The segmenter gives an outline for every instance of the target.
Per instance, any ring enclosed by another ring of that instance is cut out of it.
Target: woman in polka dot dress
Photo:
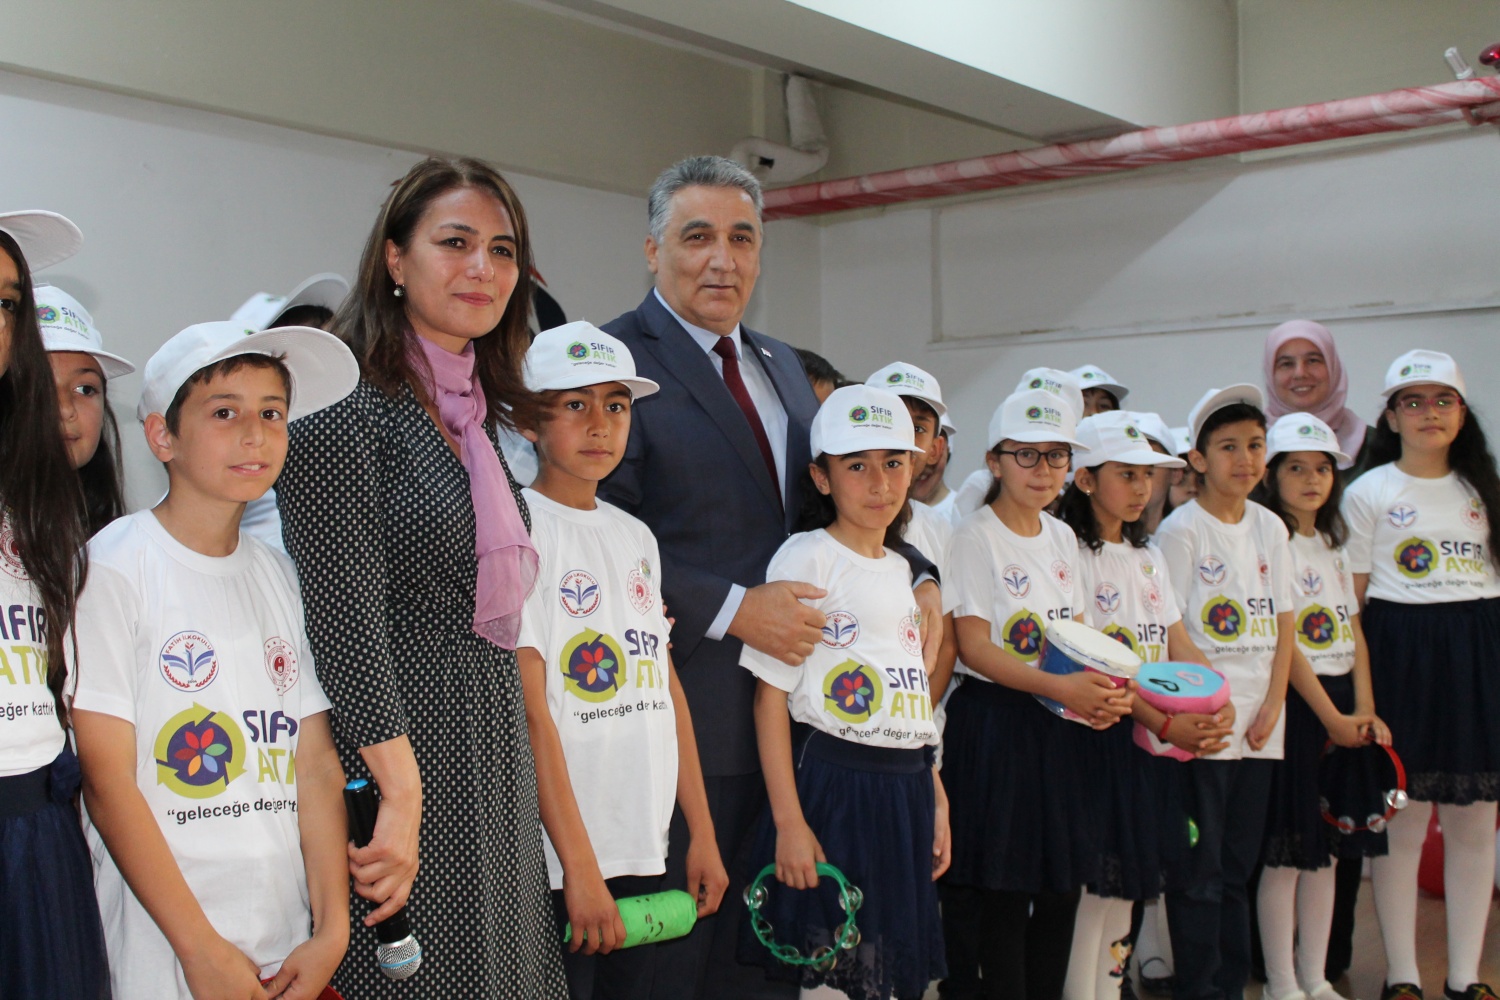
[[[347,400],[292,425],[290,455],[277,488],[287,547],[297,564],[318,671],[332,702],[335,737],[349,778],[372,776],[384,796],[370,845],[350,852],[354,889],[350,948],[333,984],[352,1000],[404,997],[562,998],[566,995],[543,860],[535,774],[513,646],[520,604],[536,567],[523,498],[500,457],[495,433],[500,419],[532,405],[522,381],[531,252],[523,209],[503,177],[476,160],[426,160],[395,185],[365,246],[356,286],[334,327],[360,360],[362,381]],[[405,904],[424,953],[419,971],[406,981],[387,981],[376,966],[373,924]]]

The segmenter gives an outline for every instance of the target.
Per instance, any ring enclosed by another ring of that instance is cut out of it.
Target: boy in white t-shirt
[[[1227,750],[1182,765],[1186,806],[1199,832],[1188,889],[1168,893],[1168,917],[1176,963],[1175,997],[1240,996],[1250,973],[1250,930],[1247,884],[1259,858],[1272,772],[1270,761],[1282,758],[1282,712],[1295,644],[1291,560],[1287,528],[1280,518],[1247,498],[1264,476],[1266,465],[1266,425],[1259,388],[1244,384],[1207,392],[1189,415],[1194,448],[1187,457],[1201,481],[1199,496],[1173,512],[1161,525],[1155,538],[1166,561],[1169,579],[1192,641],[1228,681],[1236,717]]]
[[[294,570],[288,559],[239,529],[244,506],[271,488],[287,456],[287,421],[334,403],[354,389],[359,371],[347,348],[329,334],[300,327],[256,333],[223,321],[192,326],[170,339],[146,364],[140,409],[148,445],[167,470],[170,490],[157,507],[117,520],[89,543],[90,576],[78,604],[74,713],[90,842],[116,1000],[170,997],[318,997],[345,954],[348,937],[348,877],[341,767],[331,739],[328,701],[317,681]]]
[[[539,334],[526,354],[527,388],[543,394],[543,415],[521,433],[536,446],[540,471],[526,494],[540,564],[535,587],[525,604],[517,651],[537,772],[547,865],[558,919],[573,925],[564,960],[571,997],[645,998],[653,985],[654,944],[616,951],[627,934],[614,900],[654,892],[679,884],[666,875],[668,831],[675,802],[680,806],[691,838],[686,860],[686,887],[702,916],[715,912],[729,882],[715,839],[687,702],[669,657],[669,620],[661,600],[661,563],[655,538],[642,522],[596,497],[596,487],[624,458],[634,400],[658,391],[656,382],[638,377],[627,346],[586,322],[573,322]]]

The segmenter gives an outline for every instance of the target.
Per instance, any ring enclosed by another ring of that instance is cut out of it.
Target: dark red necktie
[[[767,434],[740,372],[740,368],[733,338],[729,336],[721,336],[712,349],[722,360],[724,382],[747,421],[761,453],[772,481],[779,494],[779,482],[775,460]]]

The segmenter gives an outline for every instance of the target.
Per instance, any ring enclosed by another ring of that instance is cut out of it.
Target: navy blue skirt
[[[1428,605],[1414,605],[1371,599],[1363,616],[1370,659],[1375,709],[1392,731],[1393,746],[1406,768],[1411,799],[1460,805],[1500,800],[1500,633],[1500,598]]]
[[[1138,900],[1158,897],[1172,872],[1185,872],[1190,851],[1186,811],[1181,797],[1180,761],[1147,753],[1133,742],[1133,722],[1128,718],[1101,732],[1088,731],[1087,744],[1092,755],[1082,779],[1092,786],[1087,795],[1098,811],[1094,823],[1099,839],[1099,878],[1087,886],[1097,896]]]
[[[944,744],[942,776],[949,799],[954,861],[945,879],[955,885],[1024,893],[1067,892],[1100,881],[1101,841],[1098,831],[1097,775],[1090,773],[1094,732],[1087,726],[1055,716],[1028,694],[967,677],[950,698]]]
[[[93,869],[73,798],[80,785],[80,772],[73,751],[65,749],[50,766],[22,775],[0,779],[0,929],[0,997],[33,1000],[99,1000],[110,996],[107,958],[93,880]]]
[[[797,752],[796,784],[804,816],[828,858],[865,897],[856,918],[861,944],[841,955],[833,968],[823,972],[784,965],[757,941],[746,919],[739,949],[740,961],[765,967],[771,977],[798,981],[804,987],[828,985],[857,1000],[918,1000],[932,981],[946,976],[942,930],[931,866],[936,806],[928,752],[863,746],[814,730]],[[823,877],[815,890],[795,891],[767,878],[768,898],[760,913],[771,923],[776,942],[794,945],[805,956],[831,943],[844,918],[836,882]],[[758,826],[752,854],[752,874],[775,860],[776,830],[768,807]]]

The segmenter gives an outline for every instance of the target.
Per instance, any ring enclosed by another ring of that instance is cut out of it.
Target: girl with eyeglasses
[[[1102,731],[1131,711],[1132,696],[1095,674],[1052,675],[1038,669],[1044,629],[1050,622],[1081,617],[1084,599],[1075,577],[1079,552],[1074,530],[1044,511],[1060,493],[1071,459],[1077,414],[1062,397],[1041,388],[1017,391],[998,408],[990,424],[988,467],[993,478],[985,503],[954,532],[949,565],[962,680],[949,702],[942,777],[949,790],[954,857],[945,892],[945,932],[977,949],[983,996],[1027,1000],[1054,1000],[1062,994],[1080,888],[1100,877],[1099,845],[1088,797],[1078,788],[1089,758],[1090,729],[1057,719],[1032,696],[1042,695],[1062,703]]]
[[[1372,884],[1388,963],[1382,1000],[1422,999],[1415,940],[1417,871],[1429,815],[1425,803],[1436,803],[1444,837],[1444,869],[1448,942],[1446,998],[1477,1000],[1498,995],[1478,978],[1495,865],[1494,834],[1500,783],[1500,595],[1492,547],[1500,528],[1500,477],[1477,416],[1468,408],[1464,378],[1450,355],[1418,349],[1398,357],[1387,371],[1383,393],[1386,403],[1372,446],[1374,467],[1346,490],[1342,511],[1351,531],[1347,550],[1365,622],[1374,697],[1406,767],[1408,794],[1417,806],[1398,813],[1388,826],[1389,855],[1374,859]]]

